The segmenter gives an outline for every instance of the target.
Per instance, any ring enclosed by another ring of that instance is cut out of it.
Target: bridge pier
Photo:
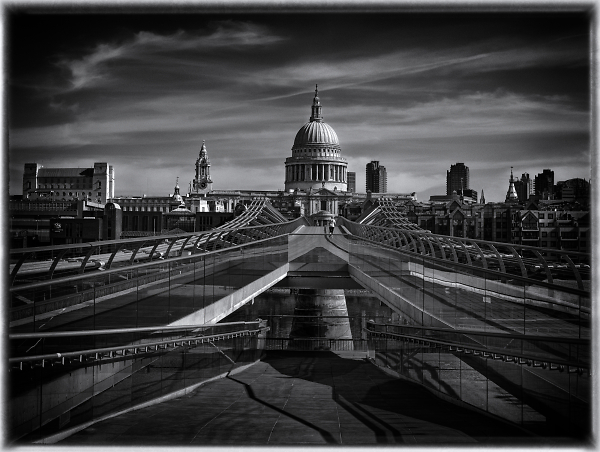
[[[343,289],[299,289],[296,297],[297,303],[295,308],[290,337],[292,346],[294,339],[309,338],[316,338],[323,339],[321,346],[326,343],[326,339],[352,339],[347,307]]]

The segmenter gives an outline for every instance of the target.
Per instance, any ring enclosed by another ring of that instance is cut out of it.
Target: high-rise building
[[[520,202],[526,202],[529,198],[532,193],[533,186],[533,182],[530,178],[528,173],[523,173],[520,180],[514,180],[514,186]]]
[[[554,172],[549,169],[544,169],[543,172],[538,174],[535,178],[535,194],[543,199],[552,199],[554,191]]]
[[[348,179],[348,184],[347,191],[350,192],[356,192],[356,172],[349,172],[347,173]]]
[[[366,165],[366,190],[375,193],[387,193],[387,172],[384,166],[379,164],[379,161],[372,161]]]
[[[450,171],[447,171],[446,194],[448,196],[452,195],[453,192],[459,193],[463,189],[465,190],[470,188],[469,181],[469,168],[463,163],[456,163],[455,165],[451,165]]]

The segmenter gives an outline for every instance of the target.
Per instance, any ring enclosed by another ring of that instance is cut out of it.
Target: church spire
[[[205,143],[205,141],[204,139],[201,148],[199,157],[200,159],[205,158],[206,160],[207,156],[207,151]]]
[[[318,96],[318,84],[316,84],[315,93],[315,95],[313,99],[312,110],[312,114],[310,118],[310,122],[322,122],[323,120],[322,113],[322,109],[319,97]]]
[[[505,202],[509,202],[511,203],[518,202],[518,196],[514,185],[513,172],[513,168],[511,165],[511,174],[509,182],[509,187],[507,193]]]

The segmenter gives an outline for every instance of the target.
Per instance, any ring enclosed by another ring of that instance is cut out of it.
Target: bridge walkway
[[[128,445],[177,446],[230,446],[355,445],[381,445],[400,444],[411,445],[540,444],[540,439],[502,421],[441,400],[419,385],[392,377],[371,364],[358,352],[279,352],[269,351],[264,359],[240,373],[206,384],[186,396],[120,415],[95,424],[60,441],[60,446],[124,446]]]

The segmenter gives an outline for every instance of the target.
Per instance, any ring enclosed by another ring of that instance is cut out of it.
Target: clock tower
[[[195,177],[193,181],[193,192],[201,194],[205,194],[212,191],[212,181],[210,177],[210,160],[209,160],[206,148],[205,141],[203,141],[199,156],[196,162],[196,170]]]

